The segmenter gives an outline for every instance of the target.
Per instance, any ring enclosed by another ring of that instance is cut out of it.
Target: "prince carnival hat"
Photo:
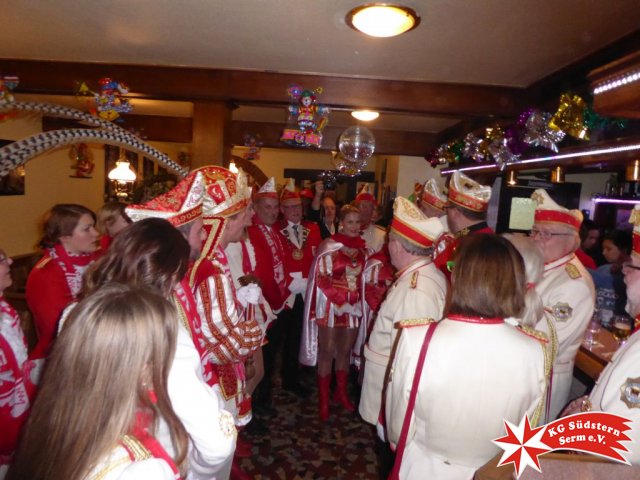
[[[393,217],[390,228],[390,232],[394,232],[417,246],[428,248],[433,246],[435,242],[444,232],[443,226],[438,218],[428,218],[422,212],[414,203],[403,197],[397,197],[394,202],[393,209]]]
[[[483,185],[477,182],[459,171],[453,173],[449,187],[448,196],[449,202],[466,209],[476,212],[483,212],[487,211],[492,192],[491,187]]]
[[[532,200],[536,201],[537,205],[534,218],[534,223],[547,223],[567,225],[577,231],[579,231],[583,218],[582,214],[579,210],[575,209],[570,210],[557,204],[544,189],[536,189],[531,196]]]
[[[135,222],[148,218],[159,218],[167,220],[176,227],[184,225],[202,216],[202,208],[204,192],[204,186],[201,172],[194,171],[190,173],[171,190],[143,204],[126,206],[126,214]]]

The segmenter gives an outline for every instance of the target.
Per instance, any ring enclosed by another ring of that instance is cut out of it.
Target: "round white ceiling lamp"
[[[350,114],[355,118],[362,121],[370,121],[374,120],[378,118],[380,114],[376,111],[366,110],[358,110],[350,112],[352,113]]]
[[[376,37],[391,37],[396,36],[416,28],[420,22],[420,16],[412,9],[401,5],[381,3],[370,3],[352,9],[347,15],[346,20],[348,25],[357,30],[368,35]]]

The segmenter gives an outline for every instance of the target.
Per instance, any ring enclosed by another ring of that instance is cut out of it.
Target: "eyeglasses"
[[[446,268],[448,272],[453,272],[453,271],[455,267],[455,261],[447,261],[446,264]]]
[[[572,236],[575,234],[571,233],[559,233],[553,232],[543,231],[536,229],[531,229],[529,233],[529,236],[533,238],[534,237],[539,236],[545,241],[549,240],[554,236]]]
[[[0,257],[0,264],[5,263],[10,263],[8,262],[12,259],[10,257],[3,255],[1,256]]]
[[[624,268],[636,270],[640,270],[640,266],[636,266],[631,263],[627,262],[628,263],[623,263],[623,270]]]

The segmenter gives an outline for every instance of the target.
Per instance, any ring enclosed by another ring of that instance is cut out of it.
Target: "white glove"
[[[301,272],[290,273],[292,280],[288,287],[289,291],[294,294],[303,294],[306,292],[307,284],[307,279],[301,277]]]
[[[256,283],[252,283],[241,287],[237,290],[236,295],[243,307],[247,307],[247,304],[251,304],[255,305],[258,304],[261,294],[261,289]]]

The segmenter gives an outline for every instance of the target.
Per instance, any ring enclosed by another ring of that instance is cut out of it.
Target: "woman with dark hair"
[[[44,249],[44,256],[34,267],[26,282],[26,300],[32,315],[39,340],[30,356],[34,359],[42,359],[47,357],[50,346],[54,338],[58,320],[65,307],[76,300],[82,286],[83,274],[97,257],[96,253],[98,233],[94,228],[96,219],[95,214],[84,206],[73,204],[57,204],[45,215],[44,234],[39,246]]]
[[[602,243],[602,254],[608,263],[590,271],[596,290],[596,308],[601,321],[604,325],[608,325],[613,315],[624,315],[627,301],[626,291],[622,269],[624,263],[629,261],[632,248],[632,235],[630,231],[616,229],[609,232],[604,236]]]
[[[401,478],[471,478],[476,470],[500,451],[491,441],[504,434],[504,419],[518,425],[525,414],[536,424],[543,408],[546,382],[544,335],[525,327],[517,327],[505,322],[506,317],[521,318],[525,305],[526,281],[523,260],[509,241],[492,234],[463,236],[455,253],[451,288],[444,318],[438,323],[433,319],[409,319],[400,323],[401,331],[387,389],[386,422],[389,440],[398,446],[396,466]],[[400,433],[405,422],[408,434],[402,440]],[[414,375],[418,380],[417,388],[413,390]],[[415,394],[413,405],[408,399]]]
[[[309,276],[313,279],[307,291],[308,302],[305,306],[301,360],[303,364],[314,365],[317,359],[318,370],[319,402],[319,414],[322,421],[329,420],[329,395],[334,359],[336,375],[336,398],[349,412],[355,409],[348,396],[347,389],[348,374],[351,361],[351,351],[355,342],[362,313],[361,300],[361,281],[367,253],[365,242],[360,236],[359,212],[357,208],[351,205],[344,205],[340,211],[341,232],[335,234],[321,243]]]
[[[232,414],[223,409],[223,403],[219,394],[206,383],[196,338],[191,338],[189,319],[196,306],[185,278],[191,250],[188,242],[180,232],[166,220],[155,218],[148,218],[134,223],[122,234],[115,238],[110,249],[92,267],[87,273],[83,296],[91,295],[105,286],[114,282],[148,290],[165,298],[173,299],[177,312],[173,317],[177,327],[176,354],[169,368],[168,381],[168,393],[174,410],[186,429],[192,443],[189,454],[189,478],[196,480],[227,477],[223,470],[228,468],[235,446],[236,431]],[[160,422],[157,439],[171,456],[174,451],[171,435],[165,424]]]
[[[13,464],[9,469],[7,479],[146,479],[150,478],[171,480],[178,477],[188,451],[188,434],[173,409],[167,388],[169,370],[174,358],[178,326],[173,306],[166,300],[145,290],[138,290],[112,283],[103,287],[77,304],[69,314],[64,329],[53,347],[32,411],[23,431]],[[176,454],[170,455],[155,439],[156,426],[161,420],[167,426]]]

